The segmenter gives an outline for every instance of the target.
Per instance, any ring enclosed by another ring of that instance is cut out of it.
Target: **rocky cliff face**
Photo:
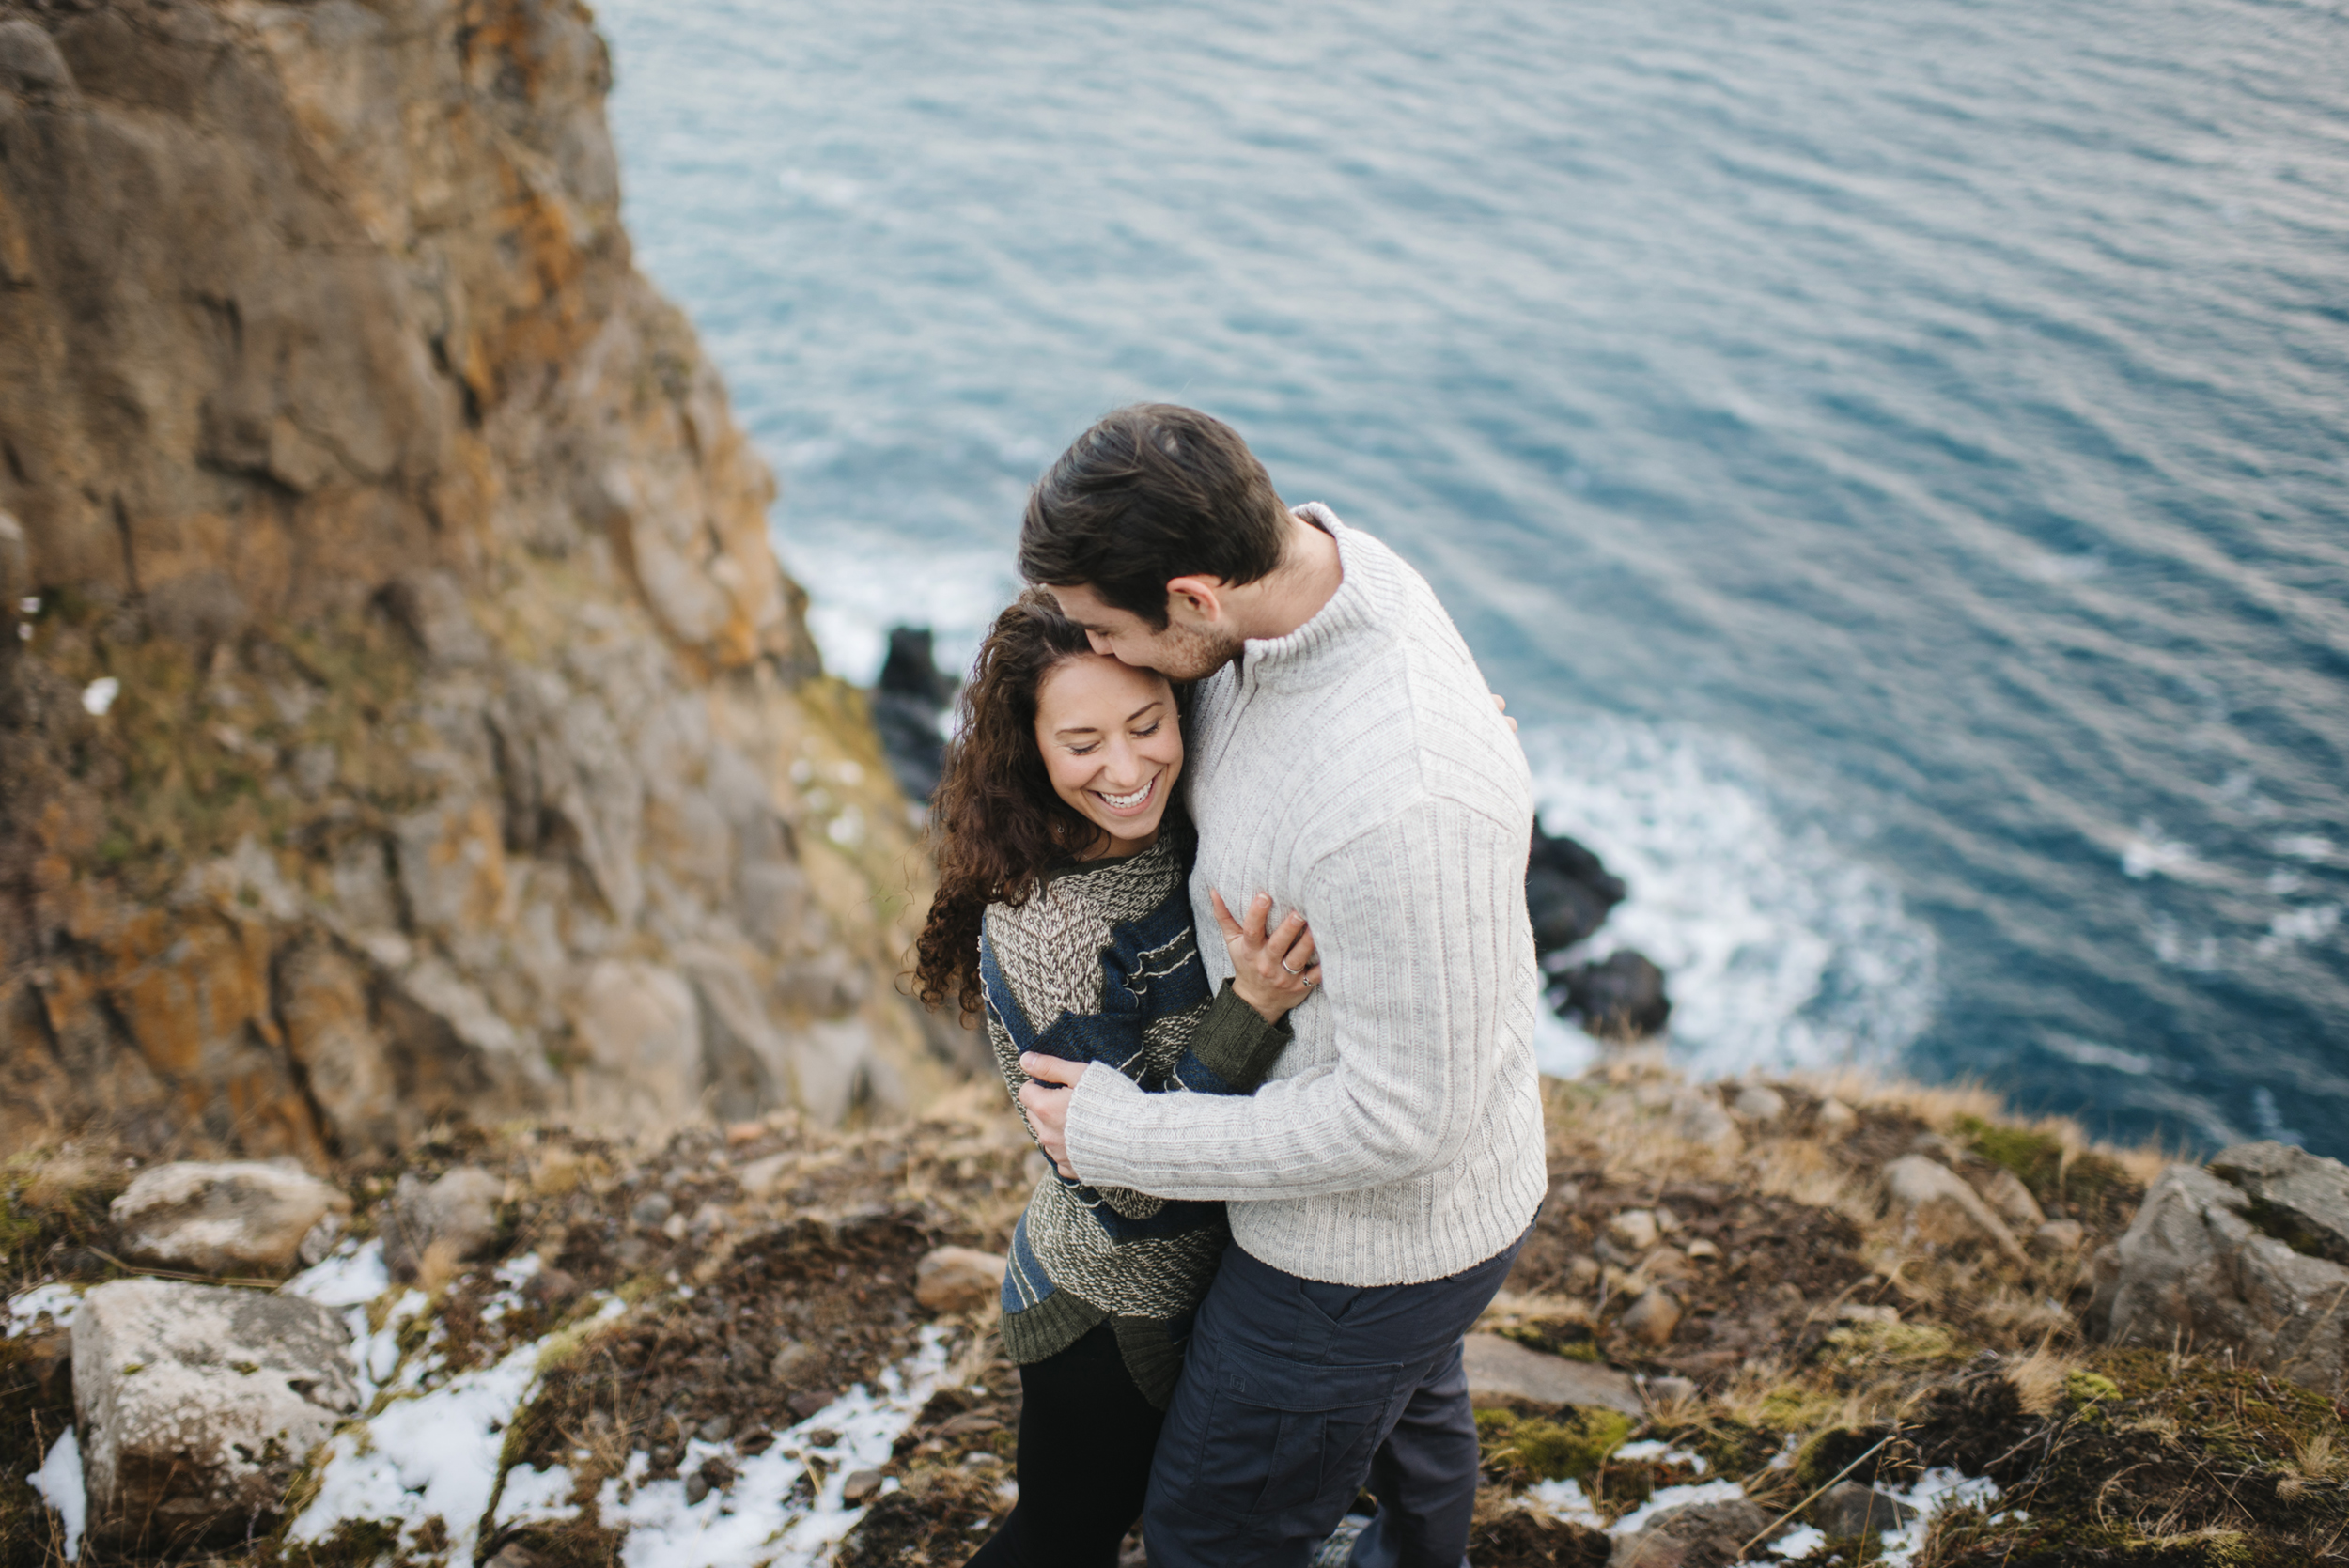
[[[687,323],[632,268],[603,105],[612,67],[584,8],[567,0],[0,0],[0,1141],[14,1145],[95,1117],[140,1143],[319,1157],[396,1145],[438,1122],[555,1115],[633,1128],[797,1103],[821,1121],[918,1103],[956,1069],[953,1032],[934,1035],[890,985],[927,890],[858,694],[824,676],[765,532],[773,482],[740,433]]]

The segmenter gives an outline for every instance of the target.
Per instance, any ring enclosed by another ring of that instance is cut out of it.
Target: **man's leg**
[[[1460,1338],[1497,1292],[1518,1249],[1514,1244],[1500,1255],[1451,1278],[1414,1285],[1352,1289],[1299,1280],[1233,1249],[1199,1312],[1184,1374],[1162,1429],[1143,1516],[1144,1537],[1155,1568],[1297,1568],[1337,1523],[1369,1471],[1372,1456],[1410,1408],[1422,1387],[1457,1366]],[[1458,1494],[1456,1542],[1440,1557],[1451,1514],[1435,1506],[1442,1482],[1432,1473],[1405,1498],[1406,1519],[1416,1505],[1425,1537],[1394,1560],[1413,1568],[1454,1568],[1464,1554],[1475,1479],[1472,1430],[1466,1469],[1452,1482]]]
[[[1451,1568],[1464,1563],[1481,1455],[1461,1352],[1457,1343],[1411,1394],[1402,1415],[1373,1457],[1365,1487],[1378,1501],[1378,1512],[1353,1547],[1350,1568]]]

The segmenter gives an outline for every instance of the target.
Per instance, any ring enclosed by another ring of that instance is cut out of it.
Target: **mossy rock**
[[[2067,1148],[2060,1137],[2030,1128],[1964,1115],[1956,1124],[1973,1152],[2014,1172],[2043,1206],[2058,1207],[2102,1230],[2137,1205],[2143,1191],[2119,1164],[2091,1150],[2067,1158]]]
[[[1618,1411],[1566,1406],[1554,1418],[1521,1415],[1508,1409],[1487,1408],[1474,1412],[1486,1472],[1527,1480],[1590,1480],[1631,1436],[1633,1421]]]

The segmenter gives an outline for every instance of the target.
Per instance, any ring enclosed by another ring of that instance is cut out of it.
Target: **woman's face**
[[[1063,800],[1111,836],[1106,855],[1129,856],[1154,844],[1183,760],[1183,747],[1171,689],[1164,677],[1100,654],[1066,659],[1046,675],[1038,693],[1035,737],[1054,789]]]

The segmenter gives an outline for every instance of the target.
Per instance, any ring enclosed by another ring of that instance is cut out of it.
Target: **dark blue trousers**
[[[1353,1568],[1464,1568],[1478,1469],[1479,1451],[1462,1363],[1461,1339],[1500,1289],[1524,1238],[1494,1258],[1446,1279],[1410,1285],[1355,1288],[1302,1280],[1231,1248],[1199,1312],[1181,1377],[1159,1436],[1143,1517],[1143,1536],[1153,1568],[1298,1568],[1336,1526],[1364,1486],[1380,1503],[1377,1519],[1354,1547]]]

